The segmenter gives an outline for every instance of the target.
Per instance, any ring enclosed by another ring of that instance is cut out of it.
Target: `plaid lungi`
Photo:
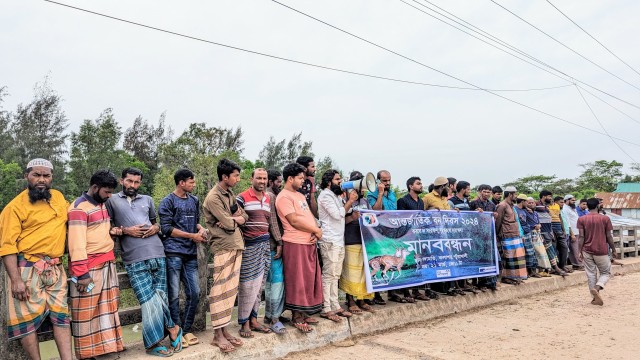
[[[173,328],[175,325],[170,315],[168,304],[166,272],[166,263],[165,258],[154,258],[125,265],[125,270],[127,271],[131,285],[141,306],[143,334],[143,342],[146,350],[154,346],[168,335],[168,328]]]
[[[276,319],[281,316],[284,311],[284,283],[283,264],[282,257],[275,259],[274,258],[276,254],[275,250],[270,252],[271,258],[271,264],[266,278],[265,291],[265,318]]]
[[[243,324],[250,320],[250,318],[257,318],[259,309],[261,302],[261,291],[271,264],[270,251],[269,234],[265,237],[251,242],[246,243],[242,256],[242,260],[239,279],[238,294],[238,323]]]
[[[210,291],[209,299],[210,313],[212,325],[212,329],[218,329],[226,326],[230,323],[238,288],[240,269],[242,261],[242,250],[232,250],[223,252],[215,253],[213,257],[214,262],[213,277],[213,285]]]
[[[532,234],[530,233],[524,235],[522,239],[525,250],[525,254],[526,266],[527,269],[536,270],[538,265],[535,251],[534,246],[532,240]]]
[[[532,241],[534,249],[536,256],[537,264],[538,268],[545,269],[551,269],[551,264],[548,257],[546,249],[541,236],[538,231],[534,231],[531,233],[532,237]]]
[[[72,317],[71,324],[71,329],[74,340],[74,346],[77,359],[91,358],[110,353],[124,351],[124,346],[118,310],[119,298],[119,287],[115,262],[109,261],[89,269],[89,274],[95,285],[91,292],[79,293],[75,285],[70,286],[71,310]]]
[[[69,310],[67,302],[68,287],[66,274],[61,264],[57,264],[58,259],[46,259],[39,262],[43,262],[45,270],[41,271],[42,267],[34,266],[34,262],[26,261],[21,253],[17,255],[18,269],[22,279],[25,283],[30,297],[25,301],[19,301],[11,296],[7,296],[7,306],[8,310],[7,327],[8,340],[18,339],[37,331],[48,316],[53,325],[63,327],[69,326]],[[6,289],[11,289],[11,282],[8,275]]]
[[[524,246],[520,237],[512,238],[501,239],[502,251],[503,268],[501,271],[501,277],[509,279],[526,279],[527,277],[525,254]]]

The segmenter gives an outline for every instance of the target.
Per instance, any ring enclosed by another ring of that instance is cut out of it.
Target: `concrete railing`
[[[201,290],[198,308],[194,323],[192,327],[194,331],[204,331],[206,327],[206,313],[208,310],[208,295],[211,285],[210,280],[212,275],[213,265],[207,261],[211,256],[208,245],[198,244],[198,271],[199,285]],[[22,348],[19,341],[15,341],[9,342],[6,330],[8,312],[7,305],[7,296],[11,296],[11,289],[6,286],[7,282],[7,275],[1,260],[0,263],[0,282],[3,290],[0,291],[0,354],[2,354],[2,359],[28,359],[28,357]],[[139,306],[131,308],[119,309],[119,315],[122,326],[136,324],[141,322],[141,311]],[[40,342],[54,339],[50,323],[47,319],[38,334],[38,338]],[[128,276],[126,272],[119,272],[118,277],[120,290],[130,289],[131,285]],[[75,286],[70,281],[68,286]],[[117,244],[115,248],[120,248]]]
[[[621,254],[621,258],[636,257],[640,256],[640,250],[639,246],[638,241],[640,241],[639,234],[640,230],[640,226],[628,226],[620,225],[618,226],[614,226],[613,234],[614,242],[619,254]]]

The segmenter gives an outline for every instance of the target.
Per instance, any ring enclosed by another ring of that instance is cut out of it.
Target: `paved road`
[[[417,324],[376,335],[359,338],[323,348],[290,355],[286,360],[345,359],[351,360],[406,359],[581,359],[640,359],[640,349],[638,339],[640,332],[640,273],[613,277],[603,294],[604,307],[591,305],[586,285],[574,287],[525,299],[520,299],[479,310]],[[614,271],[620,271],[617,265]]]

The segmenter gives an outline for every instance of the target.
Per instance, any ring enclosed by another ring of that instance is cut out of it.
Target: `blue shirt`
[[[199,208],[200,210],[199,200],[194,196],[188,193],[186,198],[181,198],[172,192],[161,200],[158,211],[160,220],[161,232],[166,237],[163,241],[164,248],[167,255],[176,254],[193,256],[197,256],[197,248],[196,244],[193,240],[184,238],[172,237],[171,234],[175,228],[188,233],[198,233],[197,226],[200,220]]]
[[[528,211],[524,209],[520,209],[519,207],[515,206],[514,205],[514,209],[518,218],[520,225],[521,228],[524,234],[525,235],[530,233],[531,232],[531,228],[528,222],[527,221],[527,215]]]
[[[395,193],[390,189],[385,197],[384,195],[382,199],[383,210],[397,210],[397,201]],[[379,194],[377,188],[375,192],[371,192],[367,194],[367,200],[372,208],[377,201]]]
[[[577,212],[579,217],[581,217],[585,215],[589,214],[589,210],[588,209],[582,210],[579,206],[575,208]]]

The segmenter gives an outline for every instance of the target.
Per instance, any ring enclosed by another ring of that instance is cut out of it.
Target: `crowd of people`
[[[243,170],[234,162],[223,158],[217,165],[218,182],[208,193],[202,204],[193,193],[197,178],[188,168],[175,171],[175,190],[161,200],[157,210],[151,197],[138,193],[144,174],[137,168],[124,168],[119,179],[107,169],[93,173],[85,193],[69,204],[60,192],[52,189],[53,165],[45,159],[32,159],[24,173],[29,187],[12,200],[0,213],[0,251],[8,277],[8,339],[20,339],[22,346],[32,359],[40,359],[36,333],[47,317],[52,321],[54,337],[62,360],[72,359],[71,338],[77,359],[87,359],[124,350],[118,307],[119,289],[113,240],[119,240],[123,264],[141,308],[143,344],[149,355],[168,357],[200,342],[192,331],[200,296],[199,280],[208,269],[198,269],[198,244],[207,244],[213,255],[213,278],[208,298],[213,334],[212,344],[224,352],[234,351],[256,332],[283,335],[288,322],[302,333],[312,332],[319,320],[312,315],[336,322],[371,311],[389,301],[404,303],[435,300],[444,295],[460,296],[498,289],[498,282],[517,286],[530,277],[564,276],[573,271],[586,271],[593,305],[603,305],[599,291],[604,288],[610,273],[610,256],[616,257],[610,218],[600,214],[599,199],[576,200],[572,195],[556,196],[543,189],[538,201],[519,192],[512,186],[477,185],[477,198],[470,200],[471,183],[437,176],[424,195],[422,179],[411,176],[406,182],[407,194],[398,200],[392,188],[390,171],[378,171],[376,191],[343,190],[341,173],[331,169],[322,174],[319,186],[314,183],[315,165],[313,158],[303,156],[280,170],[255,169],[251,174],[251,187],[237,195],[233,190]],[[500,260],[500,276],[435,283],[387,292],[386,301],[381,294],[367,292],[359,218],[361,210],[475,211],[493,213]],[[228,332],[236,299],[240,339]],[[73,285],[67,286],[67,272],[60,261],[68,243],[68,274]],[[263,289],[265,300],[264,322],[258,320]],[[348,181],[358,181],[364,177],[360,171],[352,171]],[[347,295],[345,307],[339,301],[339,289]],[[183,307],[180,300],[181,287],[185,296]],[[283,316],[285,310],[291,311],[291,319]],[[169,336],[168,347],[162,341]]]

